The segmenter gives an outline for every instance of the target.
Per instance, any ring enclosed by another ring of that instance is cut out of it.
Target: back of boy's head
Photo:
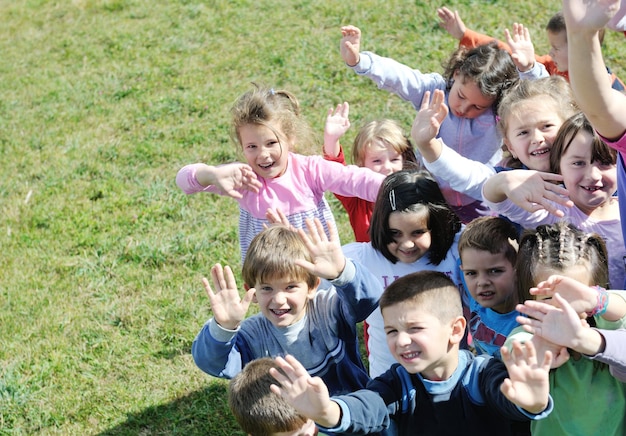
[[[275,89],[253,84],[254,88],[246,92],[238,98],[231,108],[232,122],[232,135],[234,140],[241,145],[240,128],[246,125],[261,125],[271,129],[270,123],[280,128],[281,132],[273,131],[281,142],[289,138],[297,139],[299,147],[307,149],[315,145],[315,134],[311,127],[301,115],[300,105],[295,95],[288,91]]]
[[[368,122],[361,128],[355,138],[352,153],[353,163],[358,166],[364,166],[366,153],[369,148],[372,147],[374,141],[378,141],[385,145],[387,149],[392,149],[403,156],[404,160],[408,160],[417,163],[411,142],[397,121],[389,119],[382,119]]]
[[[581,111],[566,120],[560,128],[554,141],[552,147],[550,154],[550,172],[560,174],[560,167],[561,159],[568,149],[576,135],[581,132],[585,132],[592,137],[592,162],[600,162],[606,165],[612,165],[617,163],[617,151],[608,145],[600,138],[591,124]]]
[[[516,227],[508,220],[501,217],[489,216],[473,219],[464,229],[459,239],[458,248],[462,262],[463,258],[463,252],[467,249],[473,249],[488,252],[492,254],[504,254],[505,258],[514,266],[517,258],[518,242],[519,233]]]
[[[228,402],[230,409],[243,431],[253,436],[270,436],[279,432],[295,431],[301,428],[307,423],[308,419],[300,414],[280,396],[270,391],[270,384],[280,385],[269,373],[269,368],[277,368],[272,358],[260,358],[250,362],[244,366],[243,370],[230,381],[228,391]]]
[[[250,243],[242,269],[242,278],[248,286],[253,287],[258,283],[263,283],[275,279],[285,279],[303,281],[312,288],[317,284],[317,277],[294,263],[295,259],[302,259],[311,260],[310,253],[300,236],[294,231],[282,225],[274,225],[258,233]]]
[[[459,290],[448,276],[440,272],[429,270],[425,270],[403,276],[391,283],[384,291],[380,298],[379,305],[381,311],[390,306],[398,304],[414,304],[419,305],[421,309],[433,315],[443,323],[463,315],[461,299]]]
[[[428,260],[437,266],[446,256],[461,225],[460,219],[450,208],[442,194],[438,184],[429,172],[424,170],[403,170],[387,176],[380,187],[374,207],[370,227],[370,238],[372,247],[379,251],[390,261],[395,264],[397,260],[389,250],[387,245],[394,241],[389,226],[389,216],[394,212],[421,213],[426,214],[428,228],[431,233],[432,242],[428,252]]]
[[[549,20],[546,26],[545,30],[551,33],[556,34],[563,32],[564,34],[566,31],[566,24],[563,13],[562,11],[559,11],[553,15]],[[604,42],[603,41],[605,31],[603,27],[599,33],[600,43]]]
[[[483,95],[494,98],[494,111],[498,107],[500,98],[509,88],[519,80],[518,71],[509,53],[499,48],[497,42],[492,42],[471,48],[460,46],[453,54],[444,66],[445,70],[444,75],[448,83],[448,91],[451,87],[454,79],[454,74],[458,72],[463,76],[463,80],[470,80],[475,82]]]
[[[557,273],[575,266],[584,266],[588,271],[593,285],[608,286],[608,256],[604,240],[598,235],[594,233],[585,233],[572,224],[562,221],[549,225],[541,225],[533,230],[526,230],[521,236],[516,266],[516,273],[518,285],[518,294],[521,302],[532,298],[527,290],[537,285],[536,273],[541,267],[553,270]]]

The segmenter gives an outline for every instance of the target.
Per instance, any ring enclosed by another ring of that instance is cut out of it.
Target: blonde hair
[[[374,142],[378,141],[384,145],[386,149],[392,149],[403,156],[404,160],[411,161],[411,156],[413,156],[412,162],[416,162],[415,156],[411,142],[397,121],[389,119],[382,119],[368,122],[360,129],[354,140],[352,151],[352,155],[353,163],[358,166],[363,167],[367,150],[374,147]]]
[[[232,135],[234,140],[241,145],[240,128],[246,125],[260,125],[270,128],[276,135],[281,145],[288,140],[300,150],[310,151],[317,148],[314,131],[302,116],[299,102],[293,94],[285,90],[276,90],[272,88],[264,87],[254,84],[255,88],[241,95],[231,108],[232,122]],[[274,129],[272,124],[279,127],[280,131]],[[289,151],[298,151],[294,149]]]
[[[298,259],[312,260],[310,253],[301,237],[297,233],[283,225],[274,225],[258,233],[252,240],[247,252],[242,269],[242,278],[248,286],[253,287],[258,283],[263,283],[275,279],[288,278],[292,280],[303,280],[311,289],[317,285],[317,277],[296,264],[293,260]]]
[[[534,80],[520,80],[505,93],[500,103],[498,110],[498,128],[503,138],[507,137],[506,135],[511,116],[518,115],[521,108],[532,99],[541,98],[541,104],[546,104],[546,100],[553,103],[557,110],[556,114],[564,122],[570,117],[578,111],[569,85],[561,76],[550,76],[550,77]],[[522,168],[523,165],[519,159],[513,157],[507,147],[503,144],[503,165],[512,168]]]

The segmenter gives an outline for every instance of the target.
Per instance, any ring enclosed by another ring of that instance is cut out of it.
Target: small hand
[[[590,30],[601,30],[615,15],[620,7],[620,0],[563,0],[563,13],[568,31],[570,32]]]
[[[203,278],[202,282],[209,297],[211,307],[215,321],[221,326],[226,329],[235,330],[244,318],[255,293],[255,288],[248,289],[244,295],[243,299],[241,299],[237,287],[232,270],[229,266],[223,268],[221,264],[217,264],[212,267],[211,272],[212,277],[216,291],[214,292],[211,287],[207,278]]]
[[[439,26],[446,30],[451,36],[458,40],[461,40],[465,34],[466,28],[457,11],[452,12],[451,10],[445,7],[437,8],[437,13],[440,20]]]
[[[281,209],[273,209],[269,208],[266,212],[266,219],[269,221],[270,225],[275,224],[280,224],[285,226],[289,228],[294,231],[296,231],[296,229],[289,221],[286,215],[282,211]],[[264,224],[263,227],[265,229],[269,227],[268,225]]]
[[[347,65],[352,67],[358,64],[360,57],[360,45],[361,33],[360,29],[351,25],[341,27],[342,38],[340,44],[340,51],[342,58]]]
[[[527,317],[519,316],[516,319],[523,327],[527,331],[546,340],[564,347],[577,349],[579,344],[578,338],[581,338],[583,329],[589,329],[588,325],[576,312],[568,302],[555,292],[551,305],[542,301],[528,300],[522,305],[517,305],[516,310],[523,314],[527,315]]]
[[[585,312],[591,312],[595,307],[597,303],[597,290],[584,284],[570,277],[558,275],[552,275],[545,280],[537,284],[537,286],[529,290],[531,295],[547,297],[552,298],[557,291],[564,298],[581,317],[585,317]]]
[[[276,364],[281,371],[275,368],[270,368],[270,374],[279,384],[271,384],[270,389],[273,393],[281,396],[301,414],[327,427],[334,427],[339,423],[340,413],[338,406],[330,400],[328,389],[320,377],[311,377],[303,366],[293,356],[287,355],[284,359],[280,357],[275,358]]]
[[[534,47],[530,37],[530,31],[520,23],[514,23],[512,36],[508,29],[505,29],[506,40],[512,51],[511,56],[519,71],[525,72],[531,69],[535,62],[535,56]]]
[[[345,102],[336,106],[334,112],[332,108],[329,108],[324,130],[324,150],[325,154],[332,157],[336,157],[339,153],[339,147],[338,140],[346,133],[350,126],[349,115],[349,104]]]
[[[502,393],[512,402],[529,412],[537,414],[543,411],[547,407],[549,399],[549,374],[552,355],[548,350],[543,354],[543,363],[538,363],[535,349],[531,341],[521,344],[514,340],[511,353],[506,346],[501,348],[502,359],[508,370],[509,378],[505,379],[501,386]]]
[[[304,268],[312,274],[325,279],[331,280],[339,277],[345,268],[346,260],[342,250],[336,228],[332,223],[328,222],[328,226],[330,238],[326,235],[323,225],[316,217],[315,220],[308,219],[305,221],[307,228],[306,234],[301,228],[298,232],[310,253],[312,261],[310,262],[304,259],[296,259],[294,263]]]
[[[246,190],[257,193],[262,186],[261,182],[258,179],[256,174],[248,164],[237,163],[215,166],[215,173],[213,183],[218,188],[224,193],[234,198],[242,198],[241,190]]]
[[[448,108],[445,102],[445,95],[442,90],[436,89],[432,95],[432,101],[430,91],[426,91],[423,96],[420,108],[413,123],[411,131],[411,136],[418,146],[428,143],[437,136],[442,122],[443,122],[448,114]]]
[[[501,175],[505,180],[505,194],[512,202],[529,212],[533,213],[539,210],[545,210],[558,217],[563,217],[564,213],[555,206],[553,202],[569,207],[573,207],[573,202],[568,198],[568,190],[552,182],[557,182],[562,181],[563,177],[558,174],[548,173],[531,170],[512,170],[499,173],[496,177]]]

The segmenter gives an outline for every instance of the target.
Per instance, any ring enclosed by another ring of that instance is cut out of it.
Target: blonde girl
[[[319,156],[303,156],[293,152],[297,146],[304,148],[313,136],[310,127],[302,116],[298,100],[291,92],[258,86],[244,94],[236,101],[232,109],[233,136],[241,147],[246,163],[234,163],[216,166],[198,163],[185,166],[177,174],[176,183],[187,194],[207,192],[230,196],[238,201],[240,206],[239,235],[242,261],[253,237],[261,231],[268,222],[266,215],[268,209],[280,209],[296,228],[304,228],[306,218],[319,218],[328,233],[327,221],[334,223],[333,215],[324,195],[326,190],[343,195],[359,197],[369,201],[374,200],[384,176],[356,166],[345,166],[325,160]]]
[[[553,223],[564,218],[584,231],[599,234],[605,239],[610,256],[609,273],[610,286],[616,290],[622,288],[625,276],[623,258],[626,253],[621,228],[618,197],[614,195],[617,189],[616,151],[607,146],[598,136],[583,114],[579,113],[567,120],[561,127],[550,153],[550,173],[526,170],[513,170],[499,173],[485,182],[483,192],[486,203],[492,210],[527,228],[535,228],[539,225]],[[563,184],[563,187],[556,185],[555,181]]]
[[[440,91],[435,91],[432,100],[426,95],[414,122],[411,133],[415,144],[424,158],[425,167],[453,188],[477,200],[482,200],[482,185],[488,178],[501,171],[513,168],[532,169],[542,171],[549,171],[549,158],[552,144],[562,123],[577,112],[569,87],[565,80],[557,76],[543,79],[519,81],[505,93],[498,107],[498,127],[503,139],[503,160],[495,166],[465,157],[448,146],[438,137],[441,124],[447,113],[447,107]]]
[[[352,151],[352,161],[356,166],[368,168],[385,176],[407,168],[417,168],[417,162],[411,142],[396,120],[386,119],[369,121],[360,129],[354,140]],[[324,135],[324,159],[345,164],[346,160],[339,139],[346,132],[350,125],[348,117],[349,109],[348,103],[344,103],[337,106],[336,111],[329,110]],[[357,197],[348,197],[335,194],[346,210],[357,242],[370,242],[369,229],[374,203]]]

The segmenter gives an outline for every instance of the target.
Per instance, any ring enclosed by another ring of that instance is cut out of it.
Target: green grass
[[[53,2],[38,0],[0,1],[0,50],[4,59],[0,65],[0,249],[0,434],[189,435],[238,435],[225,403],[225,381],[210,378],[195,367],[190,355],[192,339],[211,313],[200,280],[216,261],[239,267],[237,232],[238,207],[233,200],[210,195],[185,196],[174,184],[175,174],[183,164],[199,161],[222,163],[242,158],[229,138],[229,107],[253,81],[292,91],[300,99],[305,115],[321,136],[326,109],[344,100],[350,102],[353,127],[343,142],[348,147],[362,122],[383,116],[398,119],[409,129],[414,113],[410,106],[346,69],[338,55],[339,27],[350,22],[363,28],[364,47],[429,72],[438,70],[457,43],[436,26],[435,2],[368,1],[350,2],[304,1],[214,1],[80,0]],[[543,0],[534,2],[460,1],[448,5],[459,10],[467,25],[498,36],[515,20],[523,19],[532,30],[538,54],[548,50],[543,27],[559,4]],[[606,40],[607,62],[622,78],[626,77],[626,40],[611,33]],[[329,197],[338,217],[343,242],[351,241],[351,229],[338,203]]]

